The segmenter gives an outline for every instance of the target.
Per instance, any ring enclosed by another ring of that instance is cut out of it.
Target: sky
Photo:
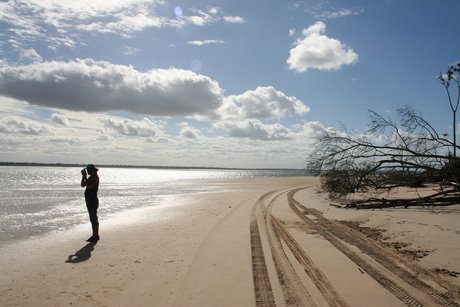
[[[306,0],[302,1],[270,0],[185,0],[181,1],[153,0],[0,0],[0,162],[24,162],[205,167],[254,168],[302,168],[316,138],[323,132],[342,125],[363,134],[367,132],[369,109],[394,119],[397,106],[412,105],[439,133],[452,135],[452,117],[445,89],[435,78],[460,60],[460,47],[458,17],[460,1],[456,0]]]

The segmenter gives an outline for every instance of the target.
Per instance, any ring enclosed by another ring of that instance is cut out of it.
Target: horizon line
[[[96,167],[115,168],[136,168],[159,169],[205,169],[240,170],[305,170],[302,168],[252,168],[230,167],[223,167],[201,166],[164,166],[142,165],[137,165],[109,164],[105,165],[101,164]],[[57,167],[61,166],[72,167],[85,167],[87,164],[79,163],[53,163],[31,162],[0,162],[0,166],[46,166]]]

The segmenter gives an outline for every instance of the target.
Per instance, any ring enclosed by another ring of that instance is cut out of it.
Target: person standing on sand
[[[81,187],[86,187],[85,194],[85,200],[89,215],[93,233],[91,237],[86,240],[88,242],[96,242],[100,239],[99,236],[99,224],[97,214],[99,203],[97,195],[99,183],[99,178],[97,173],[99,169],[92,164],[88,164],[86,168],[81,171],[82,176],[81,183]],[[87,179],[87,173],[90,176]]]

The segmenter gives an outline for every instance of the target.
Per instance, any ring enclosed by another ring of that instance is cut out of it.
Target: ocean
[[[40,236],[52,232],[67,230],[82,224],[89,224],[84,198],[84,188],[80,187],[81,173],[81,168],[70,167],[12,166],[0,166],[1,175],[0,188],[0,245]],[[216,188],[202,184],[206,181],[217,179],[263,177],[291,177],[308,176],[303,170],[243,170],[189,169],[185,170],[171,169],[122,168],[101,168],[99,172],[100,180],[99,192],[100,206],[99,216],[101,221],[121,212],[138,208],[161,205],[160,197],[167,195],[174,195],[206,192]]]

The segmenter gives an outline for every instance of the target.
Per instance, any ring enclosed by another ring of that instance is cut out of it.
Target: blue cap
[[[94,169],[98,169],[92,164],[88,164],[86,168],[87,170]]]

